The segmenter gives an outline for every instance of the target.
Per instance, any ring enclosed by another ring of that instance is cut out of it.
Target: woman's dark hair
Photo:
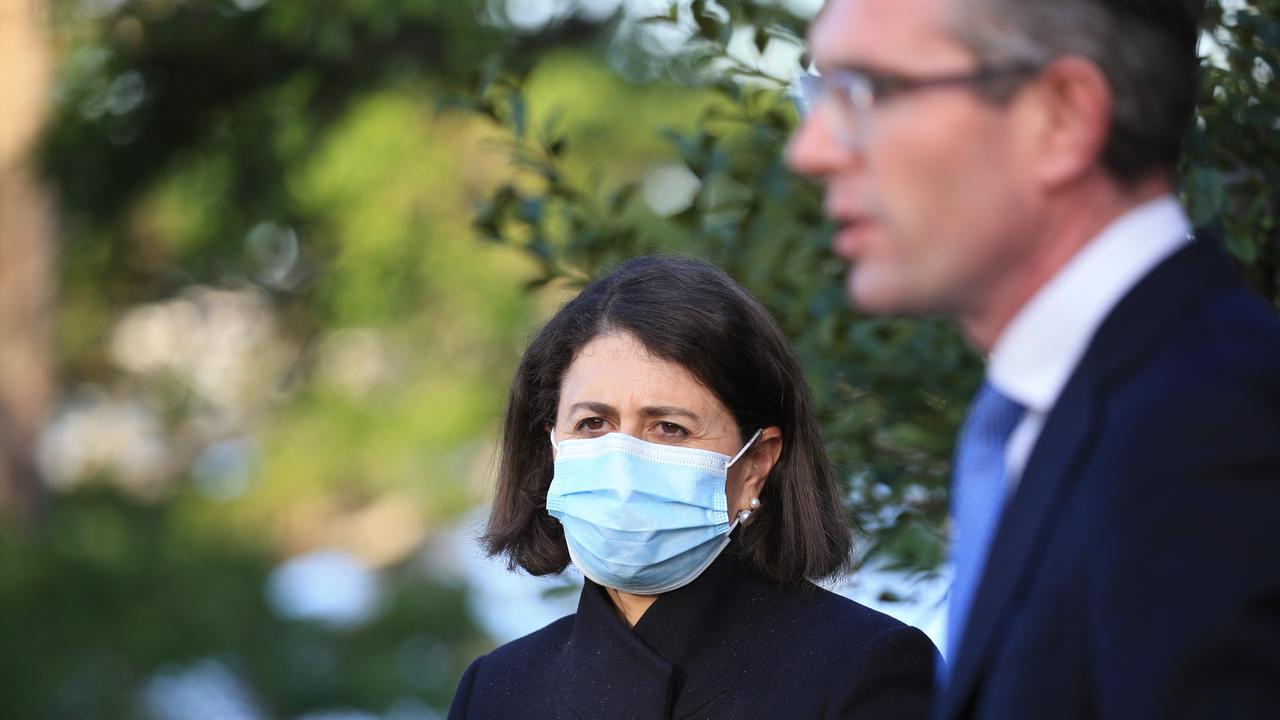
[[[704,262],[669,255],[631,259],[591,284],[559,310],[530,343],[515,373],[507,405],[496,496],[484,540],[490,555],[506,554],[510,567],[520,566],[535,576],[561,572],[570,561],[561,525],[546,511],[546,498],[553,475],[553,457],[548,433],[555,420],[563,376],[581,349],[592,339],[607,333],[629,333],[656,356],[684,367],[729,409],[742,435],[748,436],[760,427],[778,426],[782,433],[782,453],[767,478],[761,496],[762,506],[738,533],[740,551],[764,577],[789,583],[829,576],[848,567],[852,536],[840,503],[836,482],[814,418],[804,376],[793,347],[770,314],[751,294],[720,270]]]

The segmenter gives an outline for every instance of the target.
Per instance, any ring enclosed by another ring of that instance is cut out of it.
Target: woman
[[[924,718],[938,655],[920,631],[811,584],[848,567],[851,539],[796,355],[765,308],[724,273],[702,262],[669,257],[630,260],[567,303],[534,338],[518,367],[509,396],[497,492],[486,537],[488,551],[537,576],[560,572],[572,561],[586,578],[577,612],[473,662],[460,682],[449,718],[543,718]]]

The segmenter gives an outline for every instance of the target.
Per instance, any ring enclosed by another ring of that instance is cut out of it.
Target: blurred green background
[[[508,379],[527,336],[584,280],[626,256],[665,250],[694,254],[720,264],[761,296],[799,346],[843,480],[866,566],[897,573],[879,600],[912,599],[914,580],[938,578],[951,440],[980,366],[949,324],[859,317],[845,306],[816,187],[787,173],[779,154],[795,120],[785,86],[804,61],[800,39],[819,3],[579,0],[5,0],[0,18],[0,66],[5,74],[0,153],[0,689],[7,718],[442,718],[465,663],[514,631],[501,618],[531,613],[517,594],[484,595],[470,543],[491,488],[495,443]],[[1203,95],[1182,178],[1194,220],[1225,240],[1258,293],[1280,303],[1280,88],[1280,1],[1217,4],[1203,43]],[[572,609],[571,584],[534,585],[554,608]]]

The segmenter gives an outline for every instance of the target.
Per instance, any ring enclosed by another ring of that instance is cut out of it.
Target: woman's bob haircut
[[[583,346],[596,337],[608,333],[630,334],[656,356],[684,367],[726,406],[735,420],[743,443],[758,428],[776,426],[782,431],[782,452],[763,485],[762,506],[738,533],[738,550],[764,577],[783,583],[831,576],[848,568],[852,540],[830,464],[814,418],[804,376],[793,348],[773,318],[753,296],[722,271],[702,261],[670,256],[631,259],[589,286],[561,308],[531,341],[515,373],[507,404],[495,501],[484,539],[487,551],[535,575],[559,573],[570,561],[561,525],[546,511],[546,498],[553,476],[553,456],[548,433],[555,421],[562,379]]]

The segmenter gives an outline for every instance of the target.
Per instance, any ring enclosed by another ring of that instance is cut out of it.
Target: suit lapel
[[[1055,515],[1050,511],[1071,486],[1079,459],[1092,438],[1094,409],[1093,378],[1077,372],[1047,419],[1015,493],[1003,512],[968,619],[966,633],[952,667],[953,676],[947,691],[948,697],[961,701],[970,692],[985,662],[986,653],[1000,631],[1000,622],[1039,551],[1040,541],[1052,528]],[[961,704],[953,701],[947,704],[953,708]]]
[[[1016,490],[1002,514],[959,652],[952,664],[952,677],[945,694],[944,717],[963,715],[1002,632],[1004,619],[1010,616],[1014,600],[1025,587],[1058,517],[1051,509],[1059,506],[1072,488],[1098,427],[1096,420],[1109,382],[1141,364],[1158,342],[1192,306],[1203,301],[1212,291],[1238,283],[1229,262],[1212,241],[1196,240],[1163,262],[1124,297],[1098,330],[1082,360],[1050,412]]]

